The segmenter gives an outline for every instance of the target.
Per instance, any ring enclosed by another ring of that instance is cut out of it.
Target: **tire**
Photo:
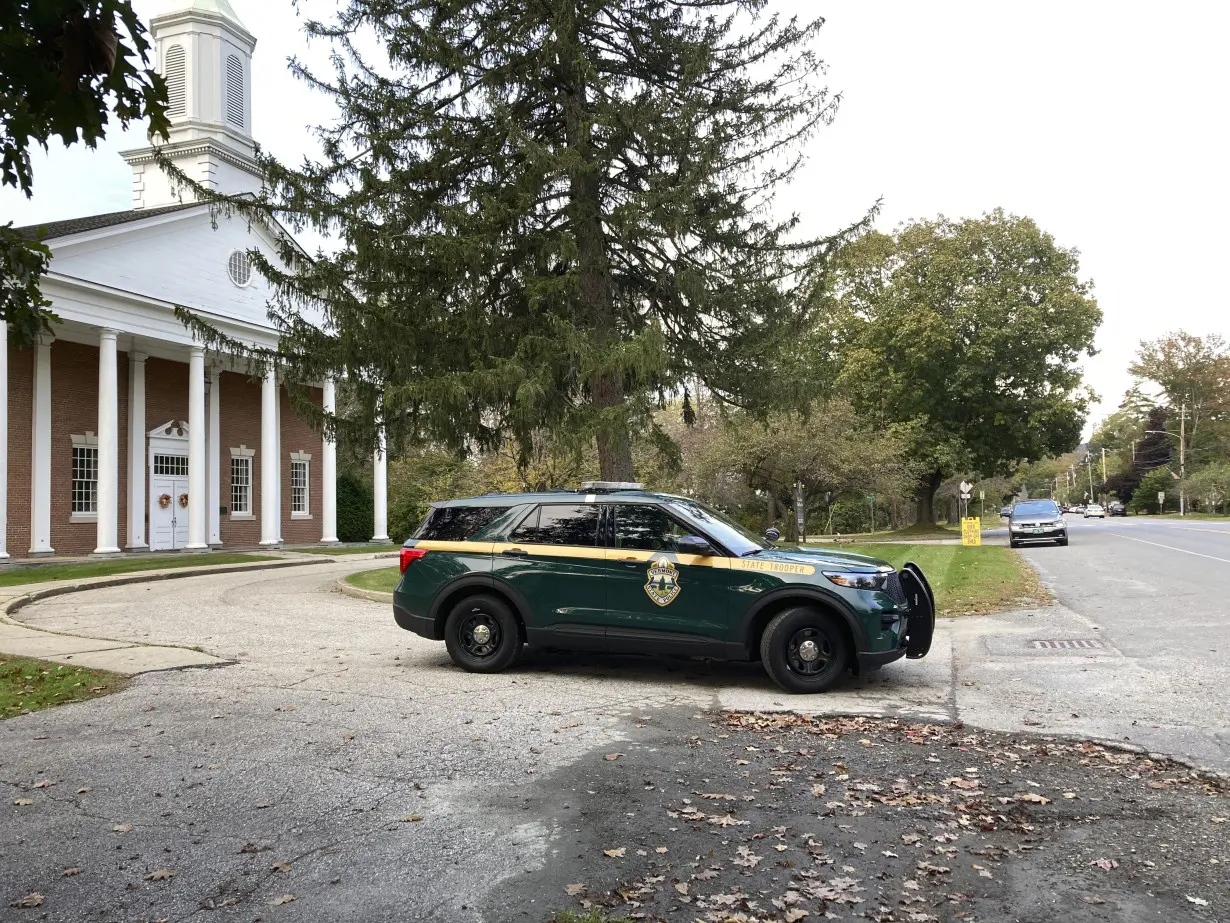
[[[469,672],[484,673],[500,672],[514,664],[520,655],[522,647],[520,625],[508,605],[495,596],[484,594],[465,597],[453,607],[445,623],[444,637],[448,654],[455,665]]]
[[[1066,547],[1068,544],[1068,539],[1066,536],[1056,541],[1059,547]]]
[[[761,660],[768,675],[787,692],[799,694],[821,693],[832,687],[842,676],[850,664],[851,651],[844,628],[835,618],[808,607],[795,607],[783,611],[772,619],[761,636],[760,647]],[[817,655],[811,660],[805,659],[811,650]],[[800,650],[809,641],[814,648]]]
[[[1020,544],[1016,541],[1010,539],[1010,548],[1016,549],[1020,547]]]

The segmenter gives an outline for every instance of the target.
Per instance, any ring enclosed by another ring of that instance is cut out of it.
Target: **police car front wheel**
[[[786,610],[774,617],[763,633],[760,646],[761,660],[769,676],[785,690],[794,693],[816,693],[826,691],[843,675],[849,662],[849,646],[844,632],[833,617],[805,606]]]
[[[506,669],[514,663],[521,652],[522,640],[518,622],[509,607],[500,599],[487,595],[476,595],[465,598],[455,605],[446,620],[445,629],[446,648],[454,664],[470,672],[493,673]]]

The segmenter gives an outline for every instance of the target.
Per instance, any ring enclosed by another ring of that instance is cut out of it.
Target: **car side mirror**
[[[711,556],[715,554],[715,550],[708,540],[699,536],[685,536],[676,540],[676,552],[680,554],[688,554],[702,556]]]
[[[781,532],[775,527],[769,527],[764,534],[767,541],[775,542],[781,538]]]

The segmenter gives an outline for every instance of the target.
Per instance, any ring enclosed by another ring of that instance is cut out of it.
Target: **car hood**
[[[880,567],[889,566],[885,561],[874,557],[824,548],[791,546],[779,546],[753,556],[754,560],[806,564],[831,570],[874,570]]]

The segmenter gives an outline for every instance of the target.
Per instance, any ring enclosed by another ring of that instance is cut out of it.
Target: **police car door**
[[[697,533],[671,516],[660,506],[649,503],[610,504],[605,529],[608,579],[607,594],[609,613],[607,640],[609,650],[639,653],[666,653],[697,656],[725,656],[729,605],[730,563],[727,557],[678,554],[675,543],[679,538]]]

